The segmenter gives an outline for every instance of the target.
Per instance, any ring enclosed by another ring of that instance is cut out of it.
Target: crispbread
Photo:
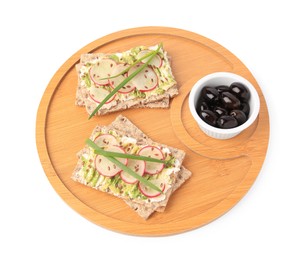
[[[132,138],[136,139],[138,145],[156,145],[161,147],[168,148],[176,159],[180,167],[180,171],[175,174],[174,178],[174,182],[171,188],[165,193],[165,197],[162,201],[156,202],[150,202],[146,200],[142,200],[126,199],[121,197],[129,206],[139,214],[142,218],[147,219],[150,215],[156,211],[162,212],[165,208],[169,199],[173,192],[177,189],[191,176],[191,172],[182,166],[182,163],[185,156],[185,152],[181,150],[157,143],[152,140],[146,135],[129,120],[125,117],[120,115],[108,126],[96,126],[93,131],[91,136],[93,136],[100,131],[107,131],[111,130],[115,131],[122,136],[132,137]],[[79,159],[72,175],[72,179],[85,185],[87,184],[82,174],[83,163],[81,159],[81,155],[88,152],[90,148],[86,147],[78,153]],[[110,193],[114,195],[111,191]]]
[[[118,111],[122,111],[131,108],[169,108],[170,99],[179,94],[178,93],[178,86],[175,81],[164,93],[147,96],[146,98],[136,97],[134,99],[124,100],[115,100],[110,103],[109,106],[105,106],[98,110],[97,115],[102,115]],[[98,104],[89,98],[89,92],[88,88],[84,83],[80,77],[80,70],[84,65],[97,59],[101,59],[107,57],[112,54],[96,53],[81,54],[80,64],[79,62],[76,66],[76,70],[78,75],[78,84],[76,92],[76,97],[75,104],[79,106],[85,106],[87,113],[90,114],[95,110]],[[170,59],[165,51],[165,61],[170,65]],[[172,74],[171,69],[169,74]]]

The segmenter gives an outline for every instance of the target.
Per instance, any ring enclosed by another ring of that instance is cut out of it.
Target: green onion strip
[[[124,171],[128,173],[135,178],[141,182],[145,185],[161,193],[163,193],[160,188],[141,176],[137,174],[132,170],[122,163],[115,158],[113,157],[123,158],[127,158],[140,160],[144,160],[154,162],[166,163],[166,161],[163,161],[158,159],[141,156],[136,156],[129,154],[125,154],[113,152],[105,151],[102,149],[92,141],[90,139],[86,139],[86,144],[90,146],[91,148],[95,150],[95,153],[101,155],[105,156],[105,157]]]
[[[87,144],[94,149],[96,154],[98,154],[102,155],[106,157],[111,156],[109,157],[126,158],[138,160],[142,160],[151,162],[162,163],[166,165],[170,164],[169,163],[169,161],[162,160],[155,158],[137,155],[130,154],[124,153],[120,153],[116,152],[106,151],[102,149],[93,142],[92,140],[88,139],[86,140],[86,144]]]

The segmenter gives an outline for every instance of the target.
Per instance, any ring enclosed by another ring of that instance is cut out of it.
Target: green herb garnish
[[[128,173],[135,178],[147,186],[161,193],[164,193],[158,187],[146,179],[141,176],[137,174],[132,170],[112,156],[106,155],[109,154],[116,154],[115,157],[122,158],[132,158],[132,160],[133,155],[128,154],[124,154],[112,152],[105,151],[102,149],[92,141],[89,139],[87,139],[86,142],[93,150],[94,148],[95,153],[98,154],[105,156],[105,157],[124,171]],[[144,157],[146,160],[151,159],[155,160],[159,162],[164,162],[164,161],[157,159],[146,157]],[[140,160],[141,156],[135,156],[134,157],[136,157]]]
[[[150,57],[149,59],[138,68],[129,76],[122,81],[117,87],[112,90],[109,95],[107,95],[95,109],[91,114],[89,117],[90,120],[106,102],[124,86],[133,78],[143,70],[157,54],[162,46],[162,44],[159,44],[158,48],[156,50],[149,53],[145,55],[141,58],[138,60],[142,60],[146,58]],[[126,72],[129,68],[127,68],[127,69],[120,73],[118,76]],[[118,75],[116,75],[112,77],[116,77]]]
[[[141,176],[137,174],[132,170],[113,157],[105,157],[124,171],[128,173],[132,176],[137,179],[144,184],[149,187],[161,193],[163,193],[162,190],[152,183],[146,179]]]
[[[138,160],[142,160],[151,162],[162,163],[166,165],[166,166],[170,164],[170,161],[167,161],[154,158],[150,157],[143,156],[130,154],[124,153],[120,153],[116,152],[106,151],[95,144],[92,140],[88,139],[87,138],[86,142],[90,147],[94,149],[96,154],[98,154],[102,155],[106,157],[111,156],[109,157],[125,158]]]

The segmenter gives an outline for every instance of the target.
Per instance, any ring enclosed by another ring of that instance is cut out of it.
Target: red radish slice
[[[101,103],[101,102],[110,92],[102,87],[99,87],[91,86],[89,91],[89,95],[93,101],[97,103]],[[104,104],[107,104],[113,101],[115,97],[115,95],[114,95]]]
[[[157,54],[149,63],[149,64],[154,66],[158,68],[160,68],[162,65],[162,61],[161,57]],[[150,50],[143,50],[139,52],[136,57],[138,59],[142,58],[144,56],[150,52],[152,51]],[[144,60],[140,61],[144,63],[148,61],[150,57],[143,59]]]
[[[108,177],[112,177],[116,175],[123,170],[121,170],[121,169],[109,160],[104,156],[100,155],[97,155],[95,158],[95,166],[97,171],[102,175]],[[117,146],[110,146],[109,148],[105,149],[105,150],[113,152],[124,153],[125,153],[123,149],[121,147]],[[128,159],[126,158],[115,158],[125,165],[127,165],[128,161]]]
[[[135,87],[131,82],[131,81],[129,82],[122,87],[122,88],[117,91],[122,94],[126,94],[132,92],[135,88]],[[110,83],[113,88],[117,87],[123,80],[125,80],[126,77],[122,75],[119,76],[110,80],[112,81]]]
[[[129,65],[124,63],[118,63],[113,69],[111,73],[112,73],[111,76],[117,75],[118,74],[122,72],[127,69],[128,69]],[[127,76],[127,72],[122,75],[126,77]],[[111,80],[110,78],[110,82],[112,80],[113,82],[114,78],[112,78]]]
[[[90,77],[95,84],[100,85],[105,85],[109,84],[109,79],[102,80],[102,78],[106,78],[110,76],[113,70],[116,65],[115,61],[110,59],[102,59],[92,66],[89,71]]]
[[[150,91],[154,89],[158,86],[158,77],[155,72],[152,68],[147,66],[146,68],[145,68],[139,73],[131,80],[132,83],[139,91],[144,92]],[[130,69],[128,73],[128,75],[132,74],[139,66],[142,66],[139,64]]]
[[[112,78],[108,81],[110,81],[110,85],[114,88],[118,86],[127,76],[127,73],[123,74],[125,75],[119,75],[119,76],[115,78]],[[132,92],[135,88],[135,86],[130,81],[118,91],[118,92],[122,94],[126,94]],[[130,66],[126,64],[117,64],[117,65],[114,69],[112,73],[112,75],[116,75],[120,73]]]
[[[143,176],[145,169],[145,161],[132,159],[128,159],[128,162],[127,167],[131,169],[136,173],[141,176]],[[123,170],[120,174],[120,176],[124,182],[128,183],[129,184],[133,184],[137,182],[138,180],[128,173],[124,171]]]
[[[131,81],[129,82],[122,87],[122,88],[117,91],[122,94],[127,94],[131,92],[136,88],[132,83]],[[114,79],[114,81],[112,87],[114,88],[118,86],[125,78],[123,75],[120,76]]]
[[[158,196],[162,193],[151,188],[140,182],[139,183],[138,187],[140,191],[143,195],[144,195],[149,198],[153,198]],[[165,186],[166,186],[163,180],[155,179],[151,180],[148,180],[156,186],[159,187],[162,192],[165,190]]]
[[[118,145],[118,143],[116,139],[113,135],[109,134],[104,134],[97,136],[95,140],[94,141],[95,144],[102,148],[102,147],[106,147],[116,145]]]
[[[164,157],[163,153],[158,147],[154,146],[145,146],[140,150],[138,154],[142,156],[143,156],[164,160]],[[159,173],[163,170],[164,166],[164,164],[162,163],[151,162],[147,161],[146,164],[145,172],[152,175]]]

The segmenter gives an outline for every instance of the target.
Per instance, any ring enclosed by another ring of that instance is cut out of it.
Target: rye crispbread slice
[[[169,108],[170,99],[179,94],[178,93],[178,86],[174,80],[172,83],[169,83],[169,88],[162,94],[157,94],[148,96],[145,98],[141,98],[135,97],[134,99],[124,100],[117,100],[112,101],[109,105],[105,105],[100,109],[98,110],[97,115],[102,115],[118,111],[122,111],[131,108]],[[76,66],[77,75],[78,79],[78,84],[76,92],[76,99],[75,104],[79,106],[84,106],[88,114],[91,114],[97,106],[99,104],[93,101],[89,96],[89,89],[84,81],[81,77],[81,69],[85,64],[92,63],[100,59],[106,58],[114,54],[94,53],[88,53],[86,54],[82,54],[80,61]],[[167,54],[166,51],[162,50],[164,62],[168,64],[171,77],[174,79],[171,69],[170,64],[170,59]]]
[[[162,201],[157,202],[153,201],[150,202],[146,200],[136,200],[125,197],[121,197],[136,213],[144,219],[148,219],[155,211],[163,212],[171,195],[176,190],[191,176],[191,172],[182,166],[182,163],[185,156],[185,152],[181,150],[170,147],[163,144],[156,143],[147,136],[128,119],[126,117],[119,115],[109,126],[96,126],[92,133],[91,138],[100,131],[108,132],[110,130],[116,131],[118,135],[124,136],[131,137],[137,140],[137,145],[156,145],[162,147],[168,148],[171,152],[173,156],[177,159],[180,167],[180,171],[173,175],[173,184],[171,188],[166,192],[165,197]],[[79,159],[72,175],[72,179],[85,185],[87,184],[84,178],[81,170],[83,166],[83,162],[80,158],[83,153],[88,153],[89,149],[87,146],[78,153]],[[114,195],[113,192],[107,192]]]

